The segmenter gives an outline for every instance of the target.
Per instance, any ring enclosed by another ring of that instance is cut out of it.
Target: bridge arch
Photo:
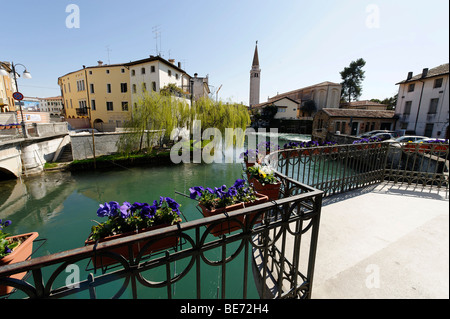
[[[16,174],[8,169],[3,167],[0,167],[0,181],[5,180],[15,179],[19,176],[16,176]]]

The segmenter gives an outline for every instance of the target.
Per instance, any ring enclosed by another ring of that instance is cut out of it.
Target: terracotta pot
[[[211,234],[217,237],[222,235],[228,233],[235,231],[242,228],[237,221],[231,220],[230,221],[226,221],[216,225],[211,230]],[[236,210],[244,208],[244,203],[239,203],[222,208],[214,209],[210,210],[201,204],[197,205],[202,209],[203,216],[208,217],[213,216],[218,214],[222,214]],[[236,217],[240,222],[244,223],[244,216]]]
[[[0,126],[0,130],[6,129],[5,128],[5,126],[1,125]]]
[[[266,202],[269,201],[269,197],[267,195],[263,194],[260,192],[256,192],[256,200],[255,200],[251,202],[244,203],[244,207],[249,207],[261,204]],[[253,220],[257,213],[253,213],[245,216],[245,218],[249,220],[250,223]],[[255,222],[255,223],[259,223],[264,217],[264,214],[262,214]]]
[[[11,239],[20,238],[22,237],[27,239],[14,249],[12,253],[0,259],[0,267],[3,266],[24,261],[32,254],[33,248],[33,242],[39,235],[36,231],[31,233],[23,234],[15,236],[8,237],[5,239]],[[0,296],[10,293],[14,288],[9,286],[0,286]],[[26,271],[22,273],[16,274],[8,278],[21,279],[26,275]]]
[[[279,192],[281,184],[281,181],[276,184],[265,184],[264,186],[255,178],[251,178],[248,183],[253,183],[253,184],[255,191],[259,193],[268,197],[268,200],[278,200],[279,198]]]
[[[296,150],[291,151],[287,150],[286,150],[281,153],[283,157],[283,158],[287,158],[289,155],[289,158],[293,157],[297,157],[299,156],[299,152]]]
[[[179,240],[180,239],[176,236],[169,237],[163,238],[148,247],[142,257],[162,250],[166,250],[177,245]],[[167,224],[163,224],[144,229],[111,236],[103,238],[98,241],[99,243],[108,241],[150,231],[170,226]],[[95,267],[103,267],[112,265],[119,262],[115,259],[104,256],[93,256],[91,259]],[[125,259],[130,260],[129,249],[129,245],[124,246],[118,247],[110,250],[110,252],[116,253],[122,255]],[[132,247],[134,259],[138,255],[141,249],[144,245],[150,241],[150,239],[147,239],[134,243]],[[94,240],[86,240],[84,245],[93,245],[97,242]]]

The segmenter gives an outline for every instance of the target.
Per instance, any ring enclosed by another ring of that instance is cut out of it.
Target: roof
[[[253,105],[253,107],[260,108],[261,108],[267,105],[270,105],[278,101],[285,99],[289,100],[297,104],[299,104],[298,102],[288,97],[280,97],[280,98],[273,100],[265,102],[259,104]]]
[[[449,63],[446,63],[431,69],[429,69],[427,74],[424,78],[430,78],[439,76],[447,74],[449,74]],[[410,79],[408,80],[404,80],[395,84],[401,84],[416,81],[422,79],[422,73],[415,75]]]
[[[150,56],[149,58],[133,61],[130,62],[125,64],[127,66],[131,66],[155,61],[159,61],[179,71],[179,72],[187,74],[185,71],[174,64],[170,62],[159,56]]]
[[[382,104],[377,102],[374,102],[369,100],[366,100],[362,101],[352,101],[349,103],[344,103],[343,105],[349,106],[351,107],[368,106],[386,106],[386,104]]]
[[[321,110],[327,114],[331,117],[336,117],[369,118],[378,118],[393,119],[395,115],[395,111],[379,110],[352,109],[341,109],[329,108],[325,108]]]
[[[256,45],[254,55],[252,66],[259,66],[259,61],[258,52],[257,43]]]
[[[90,66],[86,67],[86,69],[99,68],[104,68],[122,66],[130,66],[155,61],[159,61],[167,65],[168,65],[182,73],[188,74],[186,72],[172,63],[159,56],[150,56],[149,58],[133,61],[127,62],[129,63],[108,64],[103,64],[94,66]],[[61,78],[70,74],[78,72],[84,70],[84,68],[78,70],[70,72],[58,78]]]
[[[271,101],[275,99],[279,99],[281,97],[289,95],[305,90],[317,87],[328,86],[341,86],[341,84],[328,81],[326,81],[313,85],[298,89],[276,95],[276,96],[269,98],[269,101]]]

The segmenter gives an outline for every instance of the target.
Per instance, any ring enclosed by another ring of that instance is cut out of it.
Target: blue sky
[[[25,64],[33,76],[31,80],[19,79],[19,88],[24,95],[44,97],[60,95],[57,77],[86,66],[96,65],[98,60],[108,61],[108,46],[110,63],[121,63],[144,58],[157,53],[153,29],[157,26],[161,33],[158,45],[161,55],[182,62],[182,67],[189,74],[209,75],[212,91],[223,85],[218,95],[221,100],[248,103],[249,89],[249,75],[256,39],[258,43],[261,70],[261,102],[266,101],[269,96],[326,81],[341,82],[339,72],[352,61],[361,58],[366,60],[366,73],[361,100],[375,98],[381,99],[395,95],[399,88],[394,84],[404,79],[409,71],[420,73],[424,67],[430,68],[449,62],[449,4],[447,0],[410,1],[329,0],[308,1],[292,0],[229,0],[225,1],[209,0],[173,1],[133,0],[124,1],[108,0],[23,0],[9,1],[1,0],[3,33],[0,60]],[[80,28],[66,28],[66,7],[70,4],[77,4],[80,10]]]

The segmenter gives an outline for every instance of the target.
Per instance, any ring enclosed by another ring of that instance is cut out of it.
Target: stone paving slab
[[[394,184],[382,184],[325,199],[321,219],[312,297],[316,299],[335,299],[368,298],[372,299],[419,298],[449,298],[449,201],[448,191],[412,186],[407,187]]]

